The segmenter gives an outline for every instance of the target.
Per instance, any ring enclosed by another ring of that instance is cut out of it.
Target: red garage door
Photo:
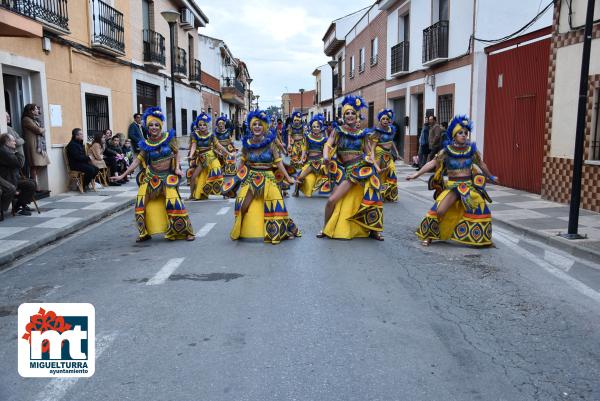
[[[487,48],[488,57],[486,93],[484,158],[493,173],[497,175],[503,185],[514,188],[540,194],[542,173],[546,99],[547,95],[549,56],[550,52],[550,38],[539,39],[551,33],[549,29],[544,29],[511,41]],[[538,39],[523,45],[518,43]],[[507,48],[516,44],[516,48]]]

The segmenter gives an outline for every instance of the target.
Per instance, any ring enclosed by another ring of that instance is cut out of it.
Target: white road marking
[[[494,238],[505,244],[508,247],[515,253],[530,260],[530,261],[543,268],[549,273],[565,282],[579,292],[600,303],[600,293],[596,291],[570,276],[561,270],[553,266],[549,263],[526,250],[513,243],[504,233],[500,233],[496,230],[494,233]]]
[[[220,215],[224,215],[229,211],[230,207],[224,207],[222,208],[215,214]]]
[[[175,258],[169,260],[156,274],[156,275],[149,280],[145,285],[158,285],[163,284],[174,271],[181,265],[185,258]]]
[[[58,378],[56,379],[51,379],[44,389],[44,390],[39,393],[35,400],[40,401],[58,401],[64,398],[69,389],[75,385],[80,378]],[[102,354],[114,341],[118,333],[109,333],[96,338],[95,350],[96,356],[96,362]]]
[[[572,258],[567,257],[546,249],[544,252],[544,260],[548,262],[566,272],[567,272],[571,269],[575,262]]]
[[[207,223],[196,233],[196,237],[203,237],[207,235],[210,231],[216,224],[217,223]]]

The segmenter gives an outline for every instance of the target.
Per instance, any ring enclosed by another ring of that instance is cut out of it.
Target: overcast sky
[[[272,105],[281,106],[281,93],[288,92],[297,92],[299,88],[314,89],[315,81],[312,73],[317,67],[326,63],[328,59],[323,52],[323,37],[332,20],[373,4],[375,0],[332,0],[328,1],[318,0],[245,0],[221,0],[217,1],[196,1],[210,20],[206,28],[201,28],[199,33],[224,40],[234,55],[245,62],[253,79],[251,89],[260,96],[259,104],[262,109]]]

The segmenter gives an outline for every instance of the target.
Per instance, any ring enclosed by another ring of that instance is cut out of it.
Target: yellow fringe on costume
[[[288,213],[283,198],[275,180],[275,176],[272,171],[258,171],[249,169],[239,189],[235,204],[235,221],[230,236],[233,241],[242,238],[259,238],[271,243],[276,244],[290,237],[297,237],[302,236],[292,219],[288,218]],[[253,194],[253,199],[246,213],[242,215],[241,208],[248,193]]]
[[[212,149],[206,152],[201,154],[195,158],[195,162],[190,167],[187,174],[190,175],[192,192],[190,198],[196,200],[207,200],[209,195],[220,195],[222,190],[223,180],[223,176],[220,163]],[[199,172],[195,170],[200,169]]]
[[[381,196],[384,201],[389,201],[394,202],[398,201],[398,194],[397,179],[395,163],[390,150],[383,149],[381,146],[377,146],[375,152],[375,158],[378,160],[381,171],[379,174],[381,181]]]
[[[421,240],[449,240],[471,246],[488,246],[492,244],[492,217],[485,200],[478,191],[474,189],[472,181],[459,182],[448,180],[445,185],[445,189],[437,196],[434,204],[423,219],[416,233],[417,237]],[[458,195],[458,199],[448,210],[441,219],[438,217],[437,210],[440,204],[452,191]]]

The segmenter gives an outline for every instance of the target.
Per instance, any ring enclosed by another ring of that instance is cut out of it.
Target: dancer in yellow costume
[[[249,114],[247,120],[250,132],[242,141],[243,145],[241,163],[234,181],[226,184],[223,189],[224,193],[237,190],[237,196],[235,204],[235,220],[230,235],[233,240],[241,238],[259,238],[276,245],[283,240],[301,236],[299,229],[288,215],[287,209],[273,172],[274,167],[282,174],[288,183],[293,183],[293,179],[287,174],[275,142],[276,132],[268,132],[269,124],[269,119],[265,111],[256,110]]]
[[[288,146],[288,154],[290,158],[290,164],[296,171],[300,171],[304,164],[304,160],[302,160],[302,156],[306,148],[305,127],[302,121],[301,114],[300,112],[294,112],[292,115],[292,122],[287,128],[287,135],[289,143]]]
[[[312,131],[306,134],[306,150],[302,155],[302,159],[307,160],[296,180],[296,184],[294,196],[298,197],[301,190],[306,197],[312,197],[313,193],[324,195],[330,194],[332,190],[332,184],[329,179],[327,167],[323,162],[323,149],[327,139],[325,132],[324,117],[322,114],[316,114],[310,121],[309,126]]]
[[[399,154],[394,142],[394,138],[396,133],[395,127],[391,125],[394,114],[392,110],[386,109],[378,113],[378,117],[379,125],[373,131],[372,135],[376,135],[377,141],[377,146],[375,150],[375,159],[380,171],[379,175],[381,180],[381,195],[384,201],[389,201],[396,202],[398,198],[397,178],[394,158],[392,155],[392,150]]]
[[[498,183],[498,179],[491,174],[478,151],[475,143],[469,141],[469,135],[473,125],[467,116],[456,116],[449,125],[446,135],[445,146],[435,157],[415,173],[406,177],[407,180],[412,180],[427,172],[434,170],[437,172],[429,179],[429,188],[434,190],[435,203],[422,221],[416,233],[423,245],[427,246],[434,240],[451,240],[462,244],[474,246],[487,246],[492,245],[492,220],[491,213],[486,202],[492,202],[485,189],[486,177],[493,183]],[[447,182],[442,178],[445,173],[448,177]]]
[[[336,186],[327,202],[325,210],[325,228],[316,236],[340,239],[350,239],[358,237],[370,237],[377,240],[383,240],[381,233],[383,229],[383,205],[380,193],[380,180],[374,160],[374,152],[376,144],[366,130],[356,128],[361,108],[366,107],[365,101],[361,97],[346,96],[342,103],[342,114],[344,125],[336,128],[330,136],[323,150],[324,162],[330,165],[330,173],[336,177]],[[329,162],[335,154],[337,160]]]
[[[143,114],[143,122],[148,131],[148,139],[139,142],[140,153],[123,174],[116,177],[111,177],[111,180],[118,181],[123,179],[141,165],[142,171],[138,176],[139,191],[136,198],[135,211],[136,222],[139,233],[138,242],[149,240],[153,234],[165,233],[165,238],[169,240],[184,239],[190,241],[195,239],[190,219],[178,191],[180,177],[184,175],[180,168],[179,151],[174,132],[163,132],[162,129],[165,119],[164,115],[159,107],[151,107]]]
[[[209,131],[209,124],[212,118],[203,112],[198,115],[196,119],[192,124],[192,130],[190,150],[190,166],[187,172],[187,176],[190,181],[190,200],[207,200],[209,195],[221,195],[223,183],[223,176],[220,163],[214,151],[217,150],[228,157],[235,156],[230,154],[219,142],[215,134]]]
[[[215,135],[221,145],[228,153],[218,152],[217,157],[222,167],[224,177],[233,177],[236,173],[236,158],[237,150],[233,142],[233,137],[232,130],[227,127],[228,119],[224,115],[216,119]]]

